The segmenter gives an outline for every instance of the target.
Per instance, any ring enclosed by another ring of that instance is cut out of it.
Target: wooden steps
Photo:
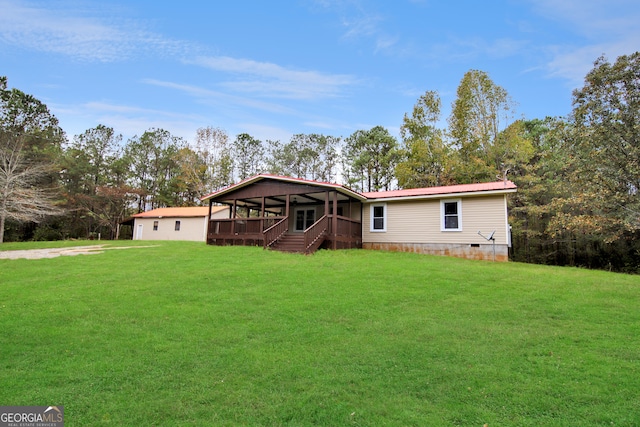
[[[271,246],[272,249],[284,252],[301,253],[305,253],[304,240],[304,233],[287,233]]]

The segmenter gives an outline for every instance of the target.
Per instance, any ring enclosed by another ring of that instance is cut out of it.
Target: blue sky
[[[100,124],[111,126],[126,139],[152,128],[162,128],[191,142],[197,128],[209,126],[224,128],[232,139],[243,131],[257,138],[287,141],[295,133],[318,133],[345,137],[357,130],[382,125],[397,137],[404,113],[410,112],[418,97],[428,90],[436,90],[442,98],[444,127],[458,85],[465,72],[473,68],[487,72],[495,83],[505,88],[516,104],[517,118],[538,118],[567,115],[571,110],[571,91],[578,87],[598,56],[604,54],[613,62],[617,56],[640,50],[640,3],[636,0],[508,0],[488,1],[384,0],[197,1],[129,0],[112,1],[70,0],[0,0],[0,74],[8,77],[9,86],[31,94],[47,104],[70,138]]]

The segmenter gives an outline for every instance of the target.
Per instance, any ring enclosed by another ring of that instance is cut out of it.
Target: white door
[[[138,224],[138,225],[136,233],[136,240],[142,240],[143,226],[143,224]]]
[[[295,224],[294,231],[303,231],[315,223],[315,208],[300,208],[296,210],[295,217]]]

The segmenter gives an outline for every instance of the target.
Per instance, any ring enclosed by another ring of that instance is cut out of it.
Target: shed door
[[[142,240],[143,226],[143,224],[138,224],[136,232],[136,240]]]

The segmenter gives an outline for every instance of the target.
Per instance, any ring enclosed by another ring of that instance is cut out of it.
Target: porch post
[[[324,207],[325,213],[324,211],[325,216],[328,216],[329,214],[329,207],[330,191],[327,190],[325,194],[325,209]],[[330,238],[332,233],[327,233],[328,237]],[[329,226],[332,224],[327,223],[328,227]],[[334,216],[335,214],[335,209],[334,211]]]
[[[208,243],[209,235],[211,232],[210,228],[211,226],[212,202],[213,204],[212,199],[209,199],[209,207],[207,219],[206,234],[205,238],[205,242]]]
[[[237,211],[237,201],[235,198],[233,203],[232,210],[232,215],[231,230],[231,234],[234,235],[235,235],[235,222]]]
[[[260,221],[261,227],[261,231],[264,231],[265,229],[264,224],[265,226],[265,196],[262,196],[261,201],[261,206],[260,215],[261,219]]]
[[[332,233],[333,237],[332,248],[333,250],[337,249],[337,242],[338,220],[338,215],[337,196],[337,192],[336,190],[333,194],[333,205],[332,228]]]
[[[330,193],[328,190],[325,194],[325,210],[324,215],[328,216],[329,214],[329,199]],[[335,215],[335,210],[334,213]]]
[[[285,215],[287,217],[289,217],[290,211],[290,194],[287,194],[286,197]]]

